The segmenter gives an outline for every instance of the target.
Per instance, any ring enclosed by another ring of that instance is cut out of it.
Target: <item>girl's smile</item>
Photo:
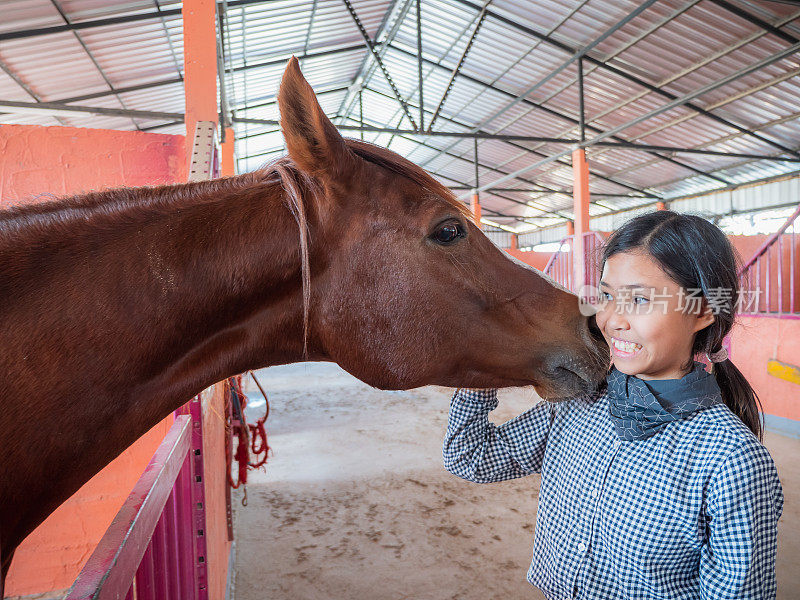
[[[642,350],[642,345],[627,341],[621,340],[612,336],[612,342],[611,347],[613,356],[620,358],[627,358],[635,356]]]

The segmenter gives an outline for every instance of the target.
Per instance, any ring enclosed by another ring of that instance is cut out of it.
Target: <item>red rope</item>
[[[269,401],[265,394],[266,414],[254,424],[248,424],[245,419],[244,412],[247,400],[242,388],[242,375],[229,378],[226,397],[228,418],[228,430],[230,434],[226,436],[226,460],[229,486],[236,489],[247,482],[248,468],[258,468],[266,464],[270,449],[265,428],[265,422],[269,415]],[[241,404],[242,414],[242,422],[234,424],[233,405],[233,398],[234,394],[238,397]],[[233,458],[237,461],[238,470],[237,479],[235,482],[231,474]],[[237,447],[234,455],[232,451],[232,440],[235,436],[237,440]],[[249,459],[251,451],[255,460]]]

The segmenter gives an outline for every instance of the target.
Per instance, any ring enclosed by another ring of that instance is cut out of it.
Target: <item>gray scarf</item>
[[[700,411],[722,402],[721,392],[714,376],[706,371],[703,363],[695,361],[692,371],[680,379],[650,380],[646,381],[623,373],[613,367],[607,378],[610,415],[617,434],[623,440],[630,441],[646,439],[660,431],[670,422],[687,418]]]

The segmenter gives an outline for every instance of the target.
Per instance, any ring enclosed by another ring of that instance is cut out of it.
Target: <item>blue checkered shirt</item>
[[[532,562],[526,578],[551,600],[573,598],[599,600],[749,598],[761,600],[776,597],[775,569],[777,524],[783,505],[783,495],[776,468],[766,448],[723,403],[713,406],[683,420],[670,423],[650,439],[629,442],[620,440],[612,425],[606,393],[557,403],[543,402],[499,427],[489,422],[488,415],[498,404],[495,390],[458,390],[452,400],[444,448],[444,464],[448,471],[472,482],[487,483],[541,473]]]

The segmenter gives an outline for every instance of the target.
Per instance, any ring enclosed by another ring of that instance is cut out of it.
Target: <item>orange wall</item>
[[[124,502],[169,429],[172,421],[171,416],[151,430],[86,484],[62,505],[20,545],[15,553],[7,581],[6,593],[10,596],[36,594],[68,588],[72,583]]]
[[[793,420],[800,421],[800,386],[767,374],[767,360],[773,358],[789,364],[800,365],[800,319],[781,319],[766,317],[748,317],[742,316],[734,327],[731,338],[731,358],[759,395],[765,413]],[[771,236],[767,235],[728,236],[744,262],[750,260],[755,253]],[[784,259],[782,267],[783,279],[783,308],[788,311],[790,299],[789,275],[791,270],[788,258],[790,251],[790,238],[785,236],[783,249]],[[800,239],[797,235],[795,246],[795,311],[800,308]],[[778,249],[775,245],[769,262],[773,274],[778,272]],[[776,310],[778,306],[778,291],[774,285],[770,291],[771,310]],[[766,274],[766,260],[762,258],[762,290]],[[766,289],[761,296],[762,303],[766,298]]]
[[[184,136],[60,127],[1,125],[0,130],[0,208],[26,203],[47,201],[53,197],[112,187],[170,183],[185,181]],[[155,427],[78,491],[24,541],[15,554],[5,592],[10,595],[24,595],[68,588],[143,471],[173,421],[171,417]]]
[[[516,249],[505,249],[505,251],[515,258],[541,271],[543,271],[552,254],[550,253],[545,253],[529,251],[523,252]]]
[[[184,158],[184,137],[180,136],[138,132],[62,127],[49,127],[14,125],[0,125],[0,209],[16,204],[47,201],[54,195],[69,195],[107,188],[185,182],[187,170]]]
[[[734,327],[731,336],[731,360],[750,382],[760,399],[765,413],[793,420],[800,421],[800,385],[767,374],[767,360],[771,358],[795,365],[800,365],[800,319],[781,319],[765,317],[746,317],[742,316]]]

